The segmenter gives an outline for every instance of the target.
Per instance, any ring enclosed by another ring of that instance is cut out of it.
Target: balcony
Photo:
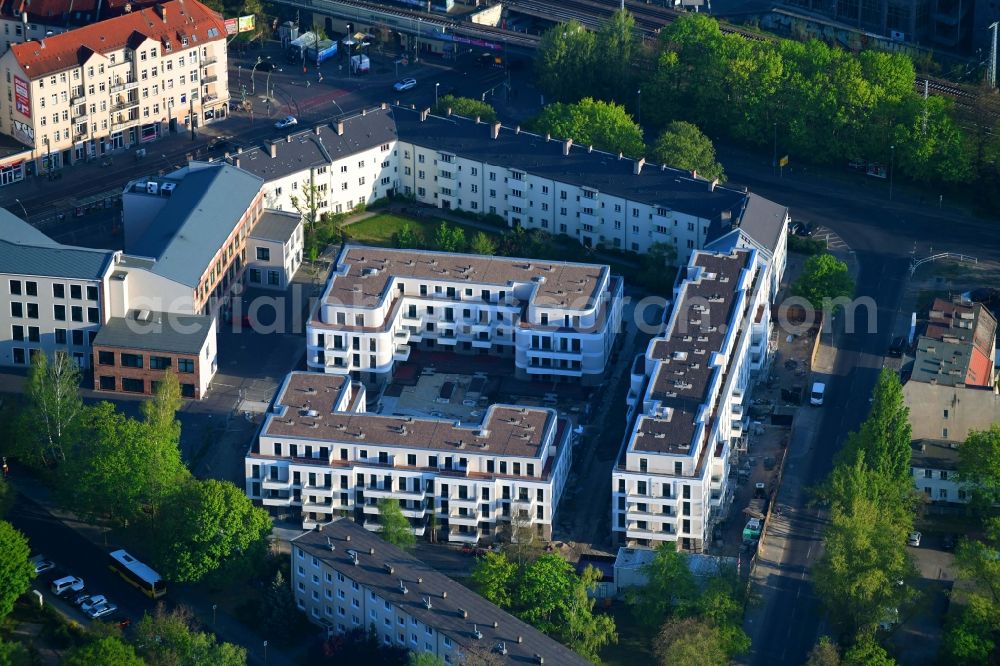
[[[219,61],[217,57],[206,57],[202,59],[201,64],[202,67],[207,67],[214,64]]]
[[[264,506],[270,506],[287,507],[292,505],[294,500],[294,496],[264,496],[261,501]]]
[[[535,501],[530,497],[528,498],[519,498],[512,500],[513,505],[518,507],[525,508],[530,508]]]
[[[454,181],[454,174],[450,171],[442,170],[438,170],[438,178],[441,180],[450,181]]]
[[[207,94],[203,96],[202,105],[208,105],[218,101],[220,96],[217,94]]]
[[[126,99],[124,100],[120,100],[116,102],[111,105],[110,109],[112,113],[122,111],[139,105],[139,99]]]
[[[74,133],[73,139],[75,143],[84,140],[88,134],[84,131],[82,132],[78,131]]]
[[[457,512],[453,512],[448,515],[449,524],[458,525],[462,525],[474,527],[479,523],[479,512],[472,512],[464,514]]]
[[[479,501],[475,496],[463,498],[457,497],[450,497],[449,501],[452,506],[457,506],[473,508],[478,507]]]
[[[410,354],[410,347],[405,344],[400,345],[396,345],[394,349],[393,356],[393,361],[408,361]]]
[[[107,66],[110,68],[114,68],[124,66],[126,65],[131,66],[133,62],[132,58],[127,58],[123,60],[118,62],[111,61]]]
[[[674,518],[673,514],[665,514],[661,512],[654,512],[652,508],[660,508],[647,506],[645,510],[640,510],[636,504],[628,505],[626,515],[626,519],[630,521],[655,519],[660,520]]]
[[[479,529],[475,529],[473,530],[462,531],[456,530],[449,530],[448,539],[451,542],[474,544],[478,543],[481,537],[481,533]]]
[[[410,336],[410,329],[404,327],[398,330],[394,334],[394,343],[397,345],[405,345],[409,342]]]
[[[303,513],[307,513],[311,512],[318,513],[332,513],[334,509],[333,505],[331,504],[316,502],[304,502],[302,505],[302,509]]]
[[[262,481],[262,488],[270,490],[286,490],[292,487],[292,483],[291,478],[281,479],[267,478]]]
[[[447,346],[453,346],[457,344],[458,338],[453,334],[451,335],[441,335],[436,338],[437,344]]]
[[[109,92],[113,94],[133,89],[138,87],[139,83],[137,80],[132,80],[120,81],[120,80],[109,87]]]
[[[421,506],[417,508],[411,508],[401,507],[401,511],[404,516],[408,518],[417,518],[421,519],[425,517],[428,510],[425,506]]]
[[[70,105],[74,106],[78,105],[84,102],[85,98],[82,92],[80,92],[71,96],[70,101]]]
[[[209,75],[207,76],[203,76],[201,80],[202,84],[205,85],[216,82],[218,80],[218,76],[214,75]],[[206,100],[207,102],[207,97]]]
[[[627,524],[626,533],[626,537],[630,539],[642,539],[665,540],[670,540],[677,537],[673,532],[657,531],[652,530],[648,526],[644,528],[640,528],[637,523],[631,522]]]
[[[492,347],[493,343],[491,339],[481,339],[477,337],[471,341],[472,347],[479,348],[488,349]]]

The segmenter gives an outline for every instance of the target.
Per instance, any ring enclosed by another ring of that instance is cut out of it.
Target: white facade
[[[272,409],[266,416],[258,441],[245,460],[247,494],[274,512],[300,514],[305,529],[349,513],[370,529],[378,530],[378,501],[387,497],[399,500],[417,535],[423,535],[434,520],[442,538],[451,542],[474,544],[503,532],[513,522],[549,539],[557,507],[570,469],[572,438],[568,424],[548,409],[491,405],[480,424],[460,425],[441,419],[365,415],[364,387],[348,379],[313,373],[291,373],[279,389]],[[511,437],[513,445],[502,444],[498,438]]]
[[[287,214],[266,210],[259,223],[251,233],[248,243],[247,284],[269,289],[284,290],[290,283],[301,264],[303,259],[304,234],[301,219],[298,213]],[[286,218],[286,224],[271,224],[273,218]],[[290,226],[290,233],[285,233]]]
[[[307,327],[307,364],[310,369],[380,381],[390,378],[395,362],[408,360],[412,344],[467,353],[507,354],[511,357],[520,376],[573,379],[595,384],[602,380],[621,321],[623,280],[612,276],[608,266],[491,257],[461,254],[346,246]]]
[[[754,368],[751,362],[753,316],[769,302],[767,284],[761,273],[755,250],[737,250],[727,255],[696,251],[680,277],[664,336],[652,340],[644,355],[632,367],[632,385],[627,398],[630,426],[618,460],[612,471],[612,528],[618,539],[630,545],[655,546],[658,541],[677,541],[680,548],[701,553],[710,543],[713,525],[725,515],[733,495],[729,483],[730,456],[746,425],[745,406]]]

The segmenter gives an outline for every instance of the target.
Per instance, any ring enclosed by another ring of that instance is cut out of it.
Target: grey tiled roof
[[[267,181],[279,179],[307,169],[326,165],[343,158],[396,140],[396,127],[390,110],[377,109],[343,119],[344,132],[339,136],[336,124],[321,125],[316,128],[298,131],[274,142],[275,157],[271,157],[271,144],[228,156],[229,163],[234,165],[238,162],[240,168]]]
[[[131,247],[127,248],[129,253],[157,259],[152,272],[177,282],[192,287],[197,286],[205,269],[229,236],[260,190],[263,181],[258,177],[225,164],[217,164],[201,168],[189,169],[157,216],[153,219],[144,235]]]
[[[545,665],[581,665],[590,663],[581,656],[419,560],[384,541],[350,519],[344,518],[324,525],[322,531],[309,531],[292,540],[292,544],[411,615],[424,624],[446,635],[465,651],[478,650],[489,653],[501,642],[505,643],[508,653],[501,663],[539,663],[536,656],[543,657]],[[358,552],[358,566],[354,565],[348,550]],[[477,627],[483,637],[477,640],[472,634]],[[405,595],[399,588],[401,579],[407,588]],[[431,608],[426,608],[423,598],[430,598]]]
[[[775,250],[784,231],[784,222],[787,215],[787,207],[752,193],[748,195],[746,205],[738,220],[738,226],[754,240],[771,253]]]
[[[251,234],[252,238],[283,243],[287,242],[301,222],[301,216],[297,213],[291,213],[269,210],[265,210],[261,218],[255,226]]]
[[[707,180],[692,177],[687,171],[646,164],[639,175],[633,175],[633,160],[574,144],[567,155],[563,155],[563,140],[554,138],[546,142],[546,137],[508,127],[501,128],[497,139],[491,139],[491,125],[455,116],[445,118],[432,115],[422,122],[418,111],[400,107],[392,107],[401,140],[431,149],[448,152],[466,158],[515,169],[563,183],[594,188],[600,192],[648,204],[665,206],[673,210],[710,220],[719,219],[725,211],[736,217],[746,197],[743,191],[720,186],[711,191]]]
[[[198,355],[211,331],[213,319],[209,316],[156,312],[152,312],[149,321],[137,321],[136,312],[132,310],[126,318],[112,317],[100,329],[93,343],[95,347],[108,347],[180,354]]]
[[[102,278],[114,254],[111,250],[99,250],[59,244],[5,209],[0,209],[0,273],[93,280]]]

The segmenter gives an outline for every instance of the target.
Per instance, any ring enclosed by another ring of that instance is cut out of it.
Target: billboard
[[[15,75],[14,78],[14,87],[15,107],[17,112],[26,117],[31,118],[30,91],[30,87],[28,82]]]
[[[238,30],[238,22],[236,18],[231,18],[229,19],[225,19],[225,29],[227,35],[233,35],[237,34]]]
[[[255,15],[249,15],[247,16],[238,17],[238,32],[242,33],[252,31],[255,29]]]

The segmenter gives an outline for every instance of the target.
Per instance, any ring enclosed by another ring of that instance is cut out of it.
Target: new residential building
[[[732,495],[729,480],[730,455],[745,426],[746,405],[755,364],[753,355],[766,356],[768,335],[755,342],[754,324],[770,306],[769,282],[755,249],[736,249],[725,253],[696,251],[680,274],[664,335],[651,340],[644,354],[635,360],[629,397],[629,429],[612,473],[612,528],[617,538],[631,546],[653,546],[662,541],[674,541],[684,550],[701,553],[710,543],[714,524],[726,514]]]
[[[41,351],[50,355],[59,349],[71,355],[82,369],[89,367],[92,343],[100,327],[109,317],[108,288],[111,271],[120,253],[64,245],[57,243],[27,223],[4,209],[0,209],[0,292],[3,305],[0,309],[0,365],[26,367],[34,353]]]
[[[301,214],[266,209],[249,236],[249,252],[247,272],[247,283],[270,289],[283,290],[288,286],[303,261],[304,234]]]
[[[318,527],[291,540],[291,584],[297,605],[313,623],[325,628],[329,635],[360,628],[372,628],[380,643],[434,655],[447,665],[475,663],[512,663],[581,666],[590,662],[419,560],[371,534],[347,518],[316,526]]]
[[[463,254],[390,249],[345,245],[307,327],[307,361],[309,368],[381,384],[389,380],[395,363],[409,359],[411,345],[474,354],[511,356],[519,376],[599,383],[603,377],[621,321],[623,280],[610,274],[609,266]]]
[[[264,420],[259,436],[246,458],[246,493],[276,514],[300,515],[307,529],[344,513],[371,529],[378,529],[378,501],[387,497],[399,500],[417,535],[436,525],[442,540],[473,544],[514,528],[528,528],[548,539],[570,466],[572,438],[569,424],[550,409],[497,405],[489,406],[480,423],[460,423],[444,419],[386,416],[365,413],[365,391],[363,385],[343,376],[293,371],[282,383]]]
[[[0,131],[33,149],[26,176],[46,172],[74,162],[98,158],[116,151],[138,147],[171,131],[179,131],[226,116],[228,105],[226,34],[223,17],[195,0],[171,0],[64,33],[13,45],[0,59],[0,66],[11,93],[0,98]]]
[[[325,213],[339,214],[349,212],[358,206],[394,194],[398,189],[397,178],[396,129],[392,113],[386,106],[341,119],[331,125],[319,125],[311,129],[290,133],[263,146],[227,155],[226,160],[232,165],[256,175],[264,181],[265,207],[319,216]]]

